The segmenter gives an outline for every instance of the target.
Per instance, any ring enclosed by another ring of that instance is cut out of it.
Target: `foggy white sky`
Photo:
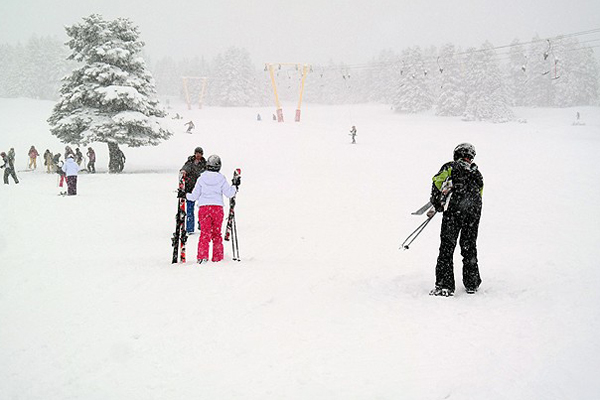
[[[600,28],[600,0],[553,1],[549,0],[349,0],[104,0],[0,0],[0,44],[24,42],[33,34],[67,40],[63,26],[80,22],[82,17],[96,12],[108,19],[127,17],[140,27],[142,38],[146,43],[146,51],[153,60],[169,55],[179,58],[186,54],[204,56],[209,59],[233,45],[247,48],[257,65],[267,62],[327,63],[331,61],[351,63],[366,62],[387,48],[398,51],[411,45],[436,46],[449,42],[465,47],[478,46],[487,39],[497,46],[507,44],[516,38],[528,42],[537,32],[542,38]]]

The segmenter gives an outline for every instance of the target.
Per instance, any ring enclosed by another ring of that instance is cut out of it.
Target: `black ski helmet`
[[[219,172],[221,168],[221,160],[219,156],[217,155],[210,155],[207,161],[207,170],[210,171]]]
[[[194,153],[198,153],[203,154],[203,149],[200,147],[196,147],[194,151]]]
[[[476,154],[475,148],[472,144],[468,143],[460,143],[454,150],[453,157],[455,162],[456,161],[466,158],[470,160],[472,160],[475,158]]]

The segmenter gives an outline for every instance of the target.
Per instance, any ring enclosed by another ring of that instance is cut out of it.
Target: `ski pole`
[[[427,225],[432,219],[435,216],[436,212],[435,212],[429,217],[414,230],[405,240],[400,247],[404,249],[404,250],[408,250],[411,243],[417,238]]]

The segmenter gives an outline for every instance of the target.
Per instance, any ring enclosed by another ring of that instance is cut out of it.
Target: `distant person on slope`
[[[219,172],[221,168],[221,160],[219,156],[215,155],[211,155],[206,162],[207,171],[203,172],[198,179],[192,192],[187,194],[183,191],[179,191],[178,196],[182,197],[184,194],[187,201],[198,201],[200,207],[199,208],[198,218],[201,226],[201,231],[198,246],[198,251],[197,258],[199,265],[208,262],[209,256],[209,245],[212,240],[212,262],[218,262],[224,259],[224,252],[221,232],[224,216],[223,205],[223,196],[230,198],[234,196],[237,192],[236,188],[241,183],[238,179],[233,186],[229,185],[224,175]]]
[[[9,184],[9,182],[8,177],[11,176],[16,184],[20,183],[19,182],[15,172],[13,160],[4,152],[0,152],[0,157],[2,158],[3,164],[0,168],[4,168],[4,184]]]
[[[195,186],[198,178],[206,169],[206,161],[203,156],[203,149],[200,147],[196,147],[193,155],[189,157],[182,167],[180,171],[183,175],[185,183],[185,193],[191,193]],[[194,216],[195,206],[195,201],[187,200],[186,203],[186,230],[188,234],[192,234],[195,229],[195,220]]]
[[[429,295],[442,296],[453,296],[455,289],[455,285],[453,265],[453,255],[460,233],[460,246],[463,259],[463,283],[468,294],[473,294],[477,291],[481,283],[477,255],[477,237],[482,208],[483,177],[477,166],[473,161],[476,154],[474,146],[468,143],[461,143],[454,150],[453,161],[445,163],[433,178],[430,201],[437,212],[443,212],[443,216],[440,236],[441,240],[435,273],[436,277],[435,286]]]
[[[46,172],[49,173],[54,172],[53,169],[53,164],[52,160],[53,156],[49,149],[46,149],[46,150],[43,156],[44,160],[44,164],[46,167]]]
[[[187,130],[186,133],[190,133],[191,134],[193,129],[195,128],[194,122],[190,120],[188,123],[184,124],[184,126],[187,126]]]
[[[39,153],[36,148],[32,145],[28,153],[29,159],[29,163],[28,165],[29,169],[36,169],[37,167],[37,158],[39,155]]]
[[[88,159],[87,169],[89,173],[96,173],[95,167],[96,157],[95,151],[94,151],[92,147],[88,147],[87,155]]]
[[[355,126],[352,126],[349,136],[350,135],[352,139],[352,144],[356,144],[356,142],[355,138],[357,135],[357,131]]]

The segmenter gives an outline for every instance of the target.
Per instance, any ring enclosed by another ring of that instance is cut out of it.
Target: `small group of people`
[[[212,241],[212,262],[218,262],[224,259],[224,252],[221,231],[224,218],[224,208],[223,196],[230,198],[234,197],[241,183],[239,175],[229,186],[224,175],[220,173],[222,163],[219,155],[212,155],[205,159],[202,147],[196,147],[193,155],[189,157],[180,170],[185,182],[185,189],[178,191],[178,198],[186,198],[186,232],[193,235],[195,228],[194,214],[196,202],[199,206],[198,219],[200,234],[198,244],[197,263],[202,264],[207,263],[209,259],[209,248]]]
[[[60,174],[64,163],[60,160],[61,156],[61,153],[54,154],[47,148],[43,156],[47,174],[56,172]],[[71,155],[76,163],[81,168],[84,157],[79,148],[76,148],[74,152],[71,147],[67,145],[64,152],[65,160]],[[86,167],[87,172],[92,173],[96,172],[95,168],[96,156],[95,152],[92,147],[88,147],[87,155],[88,161]]]
[[[4,169],[4,184],[9,184],[9,176],[13,178],[15,185],[19,183],[18,177],[17,177],[14,165],[15,157],[15,153],[14,148],[11,148],[7,155],[4,151],[0,152],[0,156],[2,159],[3,165],[0,166],[0,168]]]

